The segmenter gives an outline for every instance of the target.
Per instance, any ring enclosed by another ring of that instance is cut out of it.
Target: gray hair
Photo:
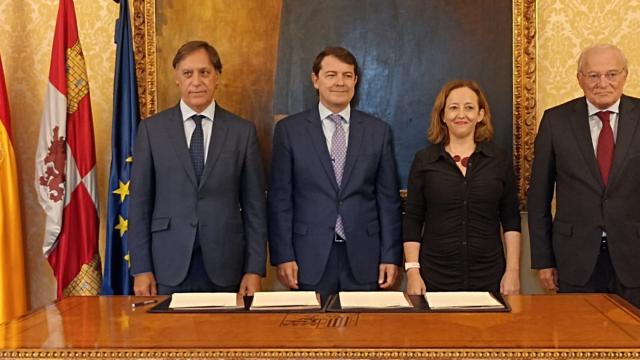
[[[612,50],[616,52],[622,62],[623,66],[623,71],[626,71],[628,68],[628,61],[624,54],[617,46],[610,44],[596,44],[587,47],[581,51],[580,55],[578,59],[577,66],[578,66],[577,71],[580,72],[585,62],[588,55],[592,52],[598,50]]]

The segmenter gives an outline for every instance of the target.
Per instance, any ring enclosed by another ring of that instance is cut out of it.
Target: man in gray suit
[[[213,99],[222,68],[217,51],[208,43],[201,41],[191,41],[180,47],[173,61],[177,85],[182,93],[180,103],[141,122],[135,145],[131,182],[131,196],[129,224],[131,267],[136,295],[170,294],[176,292],[238,291],[241,295],[250,294],[260,289],[260,277],[265,274],[266,252],[266,204],[261,164],[254,125],[223,109]]]
[[[595,45],[584,50],[579,58],[577,77],[584,96],[545,111],[536,139],[531,184],[528,195],[529,224],[531,239],[532,268],[539,269],[539,277],[545,289],[563,292],[602,292],[618,294],[637,306],[640,306],[640,212],[640,99],[622,95],[628,72],[627,61],[620,49],[612,45]],[[554,219],[551,214],[551,202],[555,187],[556,195],[556,212]]]

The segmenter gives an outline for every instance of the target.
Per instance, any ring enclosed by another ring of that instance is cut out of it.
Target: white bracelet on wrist
[[[407,271],[410,269],[415,268],[419,269],[420,267],[420,263],[418,262],[405,262],[404,267],[406,272]]]

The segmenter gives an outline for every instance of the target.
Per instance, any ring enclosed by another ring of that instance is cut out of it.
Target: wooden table
[[[170,314],[146,313],[149,306],[133,309],[129,304],[142,298],[129,297],[71,297],[36,310],[16,320],[0,326],[0,358],[237,358],[241,357],[262,358],[551,358],[640,358],[640,311],[614,295],[587,294],[583,295],[556,295],[512,296],[508,299],[512,313],[342,313],[288,314],[284,313]]]

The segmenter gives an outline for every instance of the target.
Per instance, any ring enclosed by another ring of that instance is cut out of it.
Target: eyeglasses
[[[607,72],[603,74],[594,72],[590,72],[586,74],[581,72],[580,73],[586,80],[589,84],[594,84],[598,83],[603,76],[609,82],[617,82],[622,77],[626,70],[613,70]]]

